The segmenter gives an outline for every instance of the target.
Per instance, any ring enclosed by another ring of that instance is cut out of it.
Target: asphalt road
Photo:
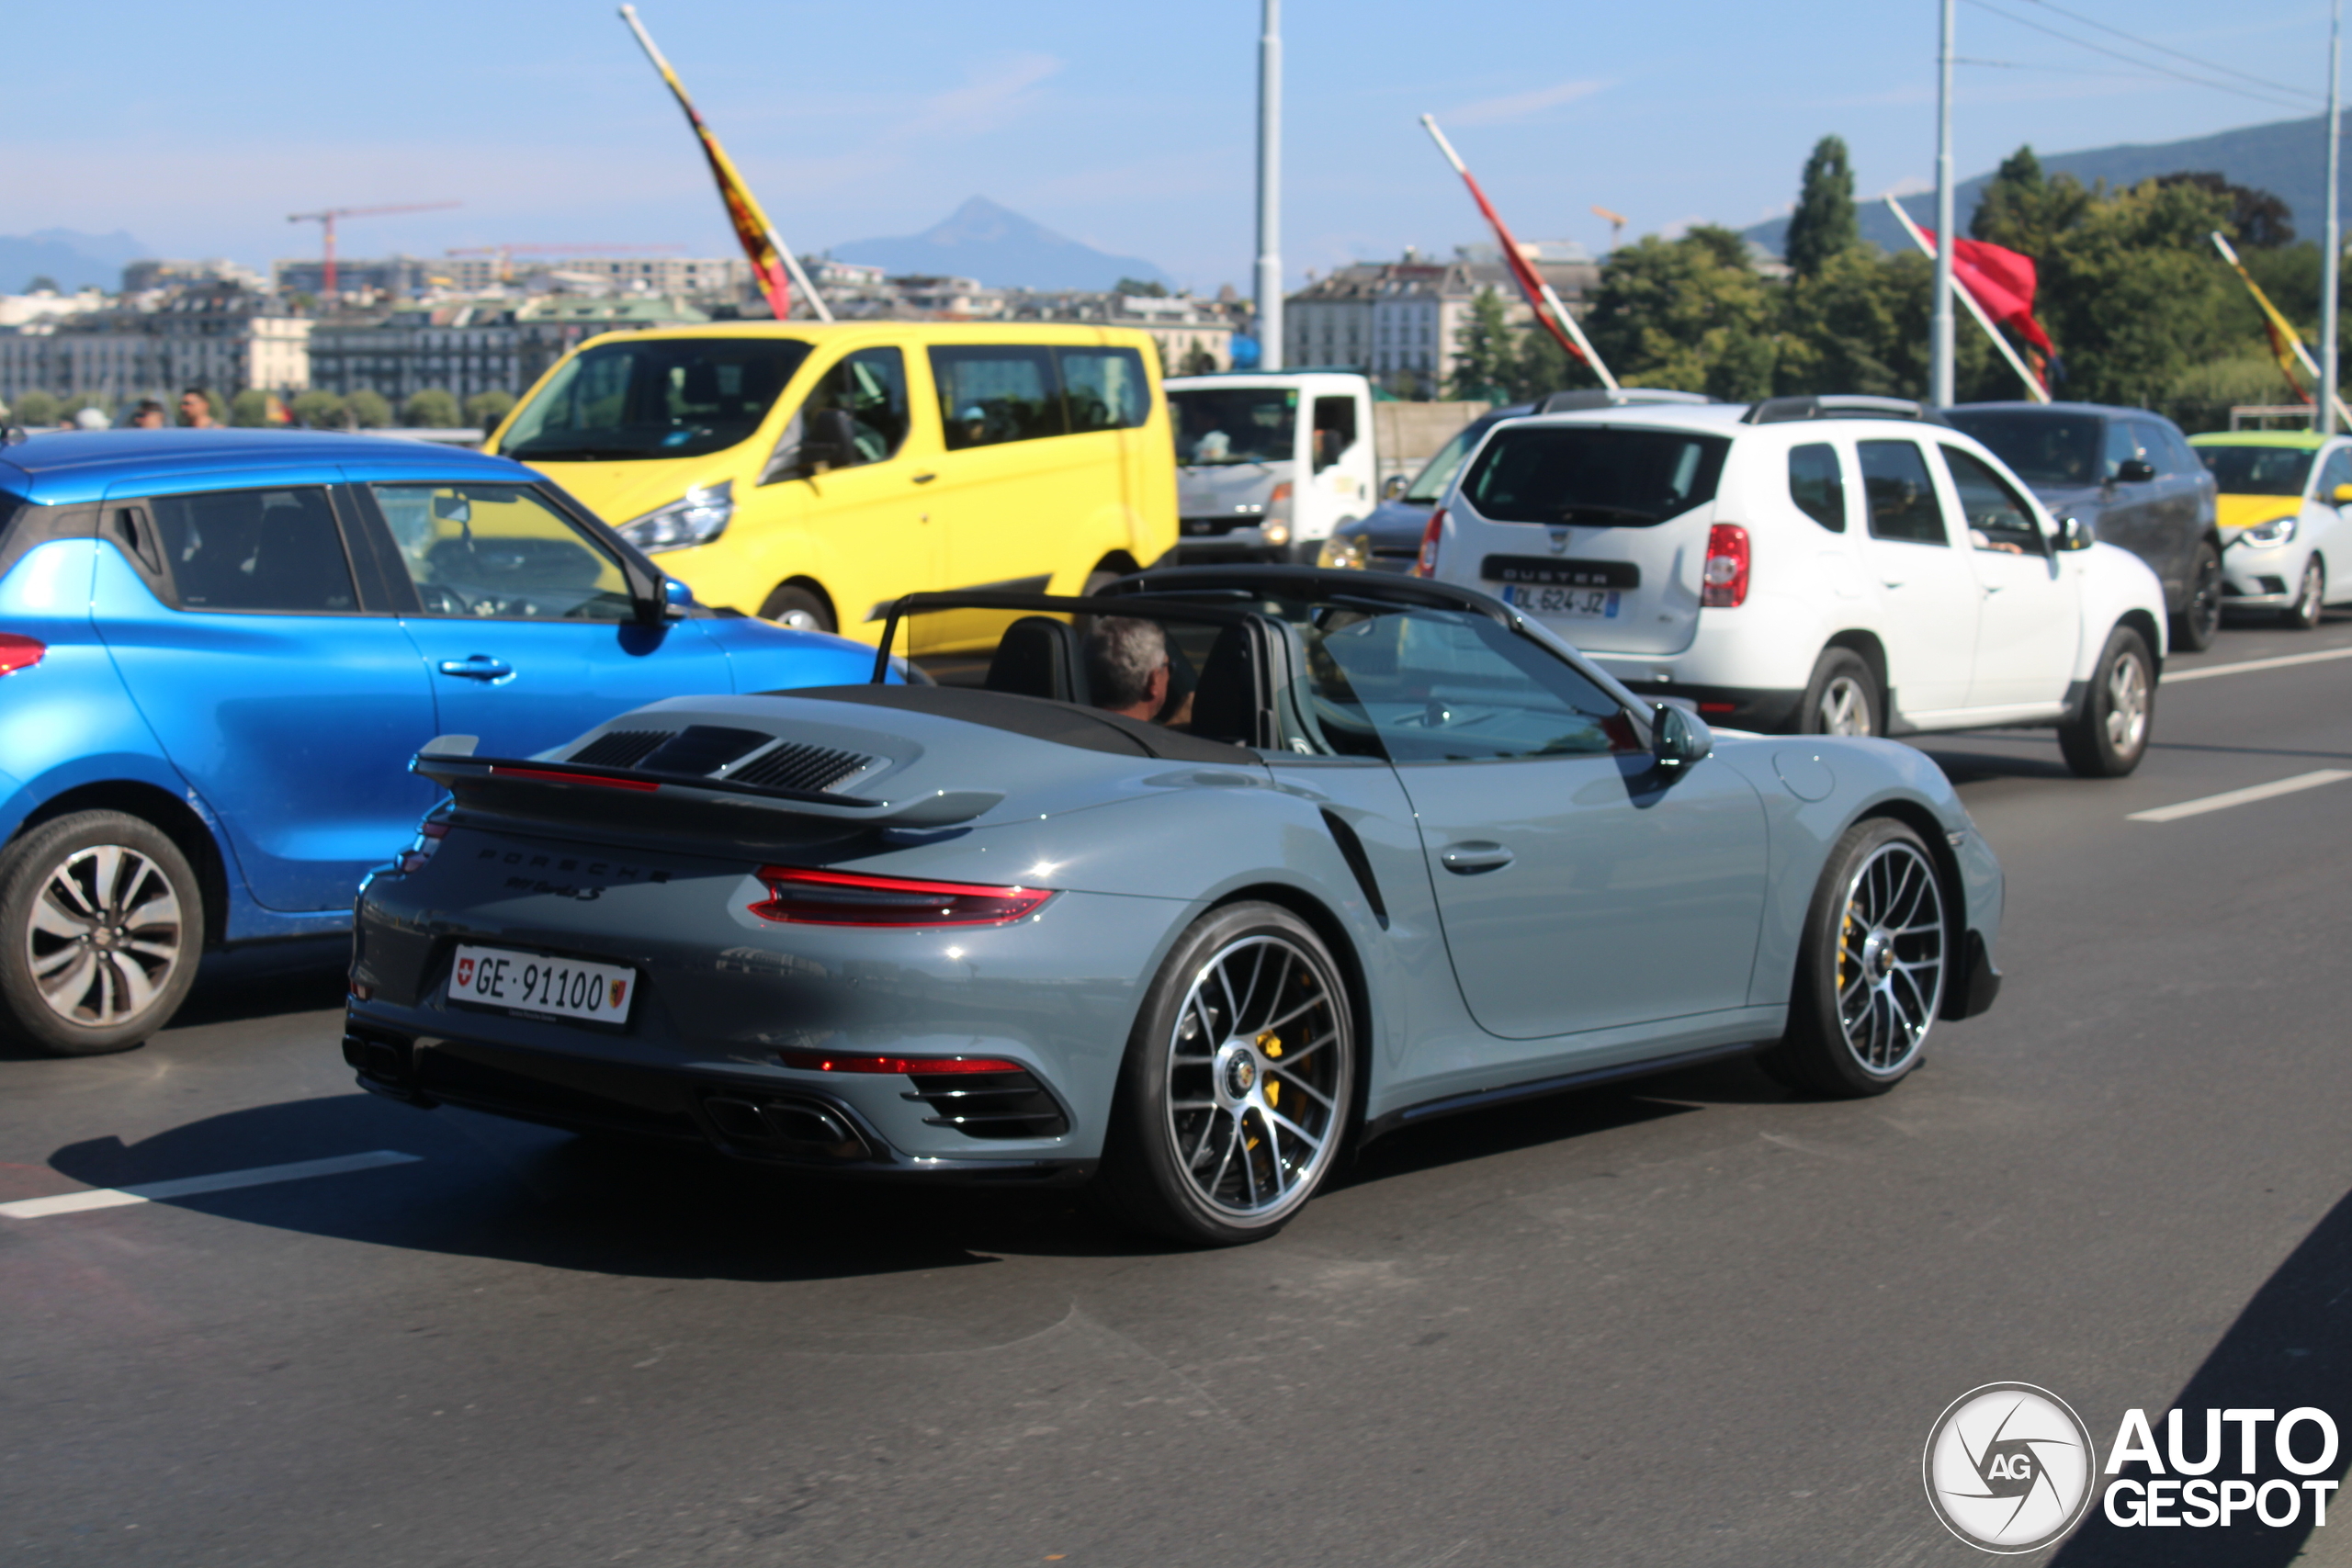
[[[2320,1404],[2352,1427],[2352,1085],[2345,1046],[2352,992],[2352,779],[2159,823],[2130,814],[2335,768],[2352,771],[2352,657],[2166,683],[2150,759],[2126,782],[2074,781],[2045,734],[1932,741],[2009,870],[2006,994],[1987,1017],[1939,1030],[1928,1065],[1890,1098],[1860,1105],[1796,1102],[1744,1063],[1451,1121],[1387,1141],[1272,1243],[1208,1255],[1138,1247],[1056,1196],[837,1190],[694,1158],[626,1152],[457,1111],[421,1114],[360,1095],[337,1056],[340,977],[334,946],[215,963],[181,1024],[137,1054],[83,1062],[0,1058],[0,1201],[387,1150],[413,1161],[128,1206],[0,1221],[0,1560],[12,1564],[665,1564],[1151,1565],[1892,1565],[1984,1561],[1931,1517],[1919,1484],[1920,1448],[1938,1412],[1977,1383],[2024,1380],[2062,1393],[2105,1446],[2125,1407]],[[2242,1522],[2229,1530],[2086,1530],[2041,1561],[2086,1565],[2352,1563],[2352,1547]],[[2312,634],[2233,630],[2189,669],[2352,648],[2352,617]]]

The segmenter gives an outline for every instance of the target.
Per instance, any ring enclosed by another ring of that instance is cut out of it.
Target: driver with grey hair
[[[1124,616],[1096,616],[1083,641],[1083,660],[1089,693],[1093,705],[1115,715],[1150,722],[1155,719],[1166,702],[1170,676],[1169,651],[1163,628],[1153,621]]]

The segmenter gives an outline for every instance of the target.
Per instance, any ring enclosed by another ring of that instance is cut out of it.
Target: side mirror
[[[1401,474],[1388,476],[1382,483],[1380,494],[1384,501],[1394,500],[1403,494],[1408,482],[1407,477]],[[2352,491],[2352,487],[2343,487],[2348,491]]]
[[[1706,758],[1712,752],[1713,734],[1703,720],[1682,707],[1662,703],[1654,705],[1653,752],[1657,767],[1677,773]]]
[[[2152,463],[2143,458],[2132,458],[2119,465],[2116,477],[2119,481],[2132,483],[2152,480],[2155,476],[2155,470]]]
[[[672,578],[663,578],[662,586],[666,618],[683,618],[686,611],[695,604],[693,590],[681,581]]]
[[[2056,548],[2062,552],[2086,550],[2095,542],[2090,530],[2075,516],[2069,514],[2057,519]]]
[[[431,501],[431,513],[435,519],[463,525],[470,522],[470,506],[469,499],[461,495],[435,495]]]
[[[2340,484],[2335,486],[2331,493],[2331,503],[2338,507],[2352,505],[2352,484]]]

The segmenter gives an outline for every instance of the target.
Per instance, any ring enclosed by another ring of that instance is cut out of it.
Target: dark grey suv
[[[2215,481],[2171,421],[2145,410],[2081,403],[1984,402],[1958,405],[1944,411],[1945,421],[1989,447],[2027,484],[2053,516],[2074,515],[2097,537],[2137,553],[2157,574],[2164,585],[2174,648],[2195,651],[2211,645],[2221,620],[2221,543],[2218,532]]]

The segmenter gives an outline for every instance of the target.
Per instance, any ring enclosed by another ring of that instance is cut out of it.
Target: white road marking
[[[2352,772],[2328,769],[2129,815],[2127,820],[2165,822],[2296,793],[2352,778]]]
[[[186,1196],[345,1173],[386,1166],[417,1162],[423,1157],[387,1149],[372,1152],[161,1181],[118,1189],[99,1189],[0,1204],[0,1217],[29,1219],[167,1200]]]
[[[2161,683],[2169,684],[2235,673],[2274,669],[2352,658],[2352,647],[2308,653],[2263,659],[2165,672]]]

